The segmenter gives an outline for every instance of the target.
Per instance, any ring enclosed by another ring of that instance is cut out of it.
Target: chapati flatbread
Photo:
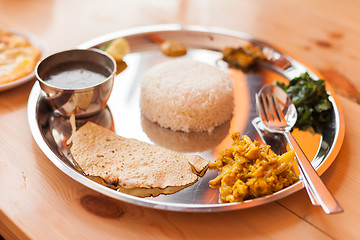
[[[135,139],[124,138],[111,131],[89,121],[72,134],[70,150],[73,158],[87,176],[100,183],[112,186],[123,192],[138,196],[155,196],[163,193],[167,194],[175,192],[193,184],[197,181],[199,175],[201,176],[207,168],[208,162],[198,156],[192,155],[186,155],[154,145],[139,141]]]

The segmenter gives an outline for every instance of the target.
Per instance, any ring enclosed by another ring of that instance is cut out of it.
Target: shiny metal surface
[[[297,163],[304,181],[304,185],[312,202],[313,205],[320,205],[327,214],[330,214],[343,212],[343,210],[316,172],[310,162],[293,136],[290,131],[294,126],[297,120],[297,112],[294,104],[284,90],[277,86],[272,84],[265,84],[256,95],[256,104],[258,112],[262,122],[267,130],[272,133],[280,133],[284,135],[291,148],[294,149],[297,159]]]
[[[257,116],[255,104],[255,94],[264,84],[276,81],[286,81],[306,71],[316,79],[322,77],[314,70],[285,53],[267,44],[254,39],[245,34],[229,30],[191,26],[169,25],[158,25],[126,30],[108,34],[89,41],[78,47],[83,49],[98,47],[118,37],[124,37],[130,42],[131,52],[123,59],[129,67],[115,78],[113,90],[106,109],[101,114],[94,116],[90,119],[81,119],[79,125],[88,120],[94,121],[103,126],[113,130],[121,136],[133,138],[190,154],[197,154],[210,161],[214,161],[220,150],[229,147],[232,141],[230,137],[233,132],[237,131],[259,141],[265,140],[272,145],[273,151],[280,153],[286,150],[286,141],[282,135],[269,134],[262,126]],[[139,104],[139,89],[141,78],[145,71],[156,64],[173,59],[162,54],[158,48],[158,44],[153,41],[154,38],[161,39],[174,39],[181,42],[187,46],[188,52],[184,57],[216,65],[226,70],[234,81],[235,103],[234,115],[228,123],[216,129],[212,134],[206,133],[190,133],[174,132],[147,121],[141,115]],[[40,89],[39,84],[35,83],[28,101],[28,113],[29,123],[35,140],[44,153],[57,167],[75,180],[99,192],[115,199],[142,206],[166,210],[196,212],[225,211],[248,208],[268,203],[280,199],[301,189],[303,186],[301,181],[287,188],[268,196],[238,203],[218,204],[218,190],[209,188],[208,182],[219,174],[215,171],[209,171],[193,185],[171,195],[161,195],[157,197],[139,198],[112,190],[86,178],[77,168],[68,152],[65,143],[71,133],[70,126],[66,118],[54,116]],[[331,96],[331,100],[334,106],[331,125],[326,127],[321,134],[313,134],[308,132],[294,131],[294,135],[320,175],[327,169],[334,160],[341,146],[344,134],[344,123],[340,107],[332,89],[328,85],[328,90]],[[265,64],[256,72],[244,73],[238,70],[227,69],[226,64],[218,60],[222,57],[219,50],[227,46],[237,46],[249,42],[258,45],[262,48],[268,59],[272,60],[273,64]]]
[[[273,84],[265,84],[256,95],[256,104],[259,115],[263,123],[267,130],[273,133],[283,133],[283,131],[291,131],[295,124],[298,116],[295,105],[292,102],[290,98],[283,89]]]
[[[73,113],[77,118],[82,117],[89,117],[102,111],[106,106],[112,90],[116,69],[116,62],[110,55],[100,50],[93,49],[89,50],[81,49],[74,49],[56,53],[46,58],[37,65],[35,69],[35,74],[40,84],[41,89],[46,93],[46,98],[49,102],[50,106],[60,115],[70,117]],[[55,86],[46,81],[46,77],[49,71],[51,71],[67,63],[75,64],[84,62],[103,69],[106,75],[104,80],[94,85],[90,85],[79,88],[74,88],[70,86],[66,87],[61,87]]]

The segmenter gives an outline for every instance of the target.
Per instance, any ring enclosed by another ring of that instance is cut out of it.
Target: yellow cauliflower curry
[[[233,141],[232,146],[219,153],[216,162],[208,164],[210,169],[216,169],[221,172],[217,177],[209,182],[210,187],[215,188],[219,188],[220,192],[220,202],[225,203],[243,201],[249,199],[265,196],[280,190],[298,181],[298,178],[291,169],[295,158],[295,153],[292,149],[280,156],[277,155],[270,150],[270,146],[266,145],[261,145],[256,141],[253,142],[248,136],[244,136],[240,140],[240,133],[236,132],[232,136]]]

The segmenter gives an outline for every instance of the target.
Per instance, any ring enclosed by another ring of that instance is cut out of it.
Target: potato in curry
[[[280,156],[277,155],[270,150],[270,146],[266,145],[261,145],[256,141],[253,142],[248,136],[243,136],[241,141],[239,138],[241,134],[237,132],[232,135],[233,142],[232,146],[219,153],[216,162],[209,164],[209,168],[219,170],[220,174],[214,179],[209,182],[210,187],[215,188],[219,188],[220,192],[220,202],[224,203],[233,202],[240,202],[249,199],[265,196],[280,190],[298,181],[298,178],[291,169],[295,158],[295,154],[293,150],[287,152]]]

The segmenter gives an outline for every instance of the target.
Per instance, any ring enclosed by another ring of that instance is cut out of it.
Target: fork
[[[305,181],[305,187],[314,205],[320,205],[327,214],[338,213],[343,212],[343,210],[336,200],[324,184],[297,142],[290,132],[296,122],[297,116],[296,108],[286,93],[279,87],[270,84],[264,86],[256,96],[255,94],[258,113],[266,129],[270,132],[283,134],[287,140],[291,148],[295,150],[298,165],[301,173]]]

